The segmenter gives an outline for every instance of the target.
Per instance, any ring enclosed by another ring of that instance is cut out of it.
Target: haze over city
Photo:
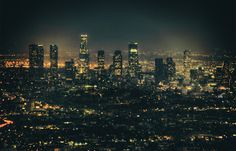
[[[25,0],[18,1],[12,0],[1,0],[1,30],[0,53],[7,53],[10,51],[17,53],[27,53],[29,44],[34,43],[43,44],[48,53],[50,44],[57,44],[61,50],[59,55],[63,56],[69,53],[78,54],[79,48],[79,40],[80,34],[85,33],[89,34],[89,48],[91,52],[95,52],[100,49],[104,49],[109,53],[116,49],[127,50],[127,44],[131,41],[136,41],[140,43],[140,50],[151,51],[162,49],[182,50],[186,49],[211,51],[217,48],[221,50],[232,50],[235,46],[235,2],[232,0],[225,1],[217,0],[204,1],[204,0],[193,1],[179,0],[181,1],[147,0],[127,1],[123,0],[119,1],[110,1],[106,0],[96,1],[91,0],[85,1],[76,0],[64,1],[66,0],[59,1],[53,0],[49,1],[43,0],[33,0],[35,1]]]

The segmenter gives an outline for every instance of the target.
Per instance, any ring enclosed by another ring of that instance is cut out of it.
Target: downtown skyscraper
[[[79,61],[79,75],[80,75],[84,78],[88,75],[89,69],[89,53],[87,45],[88,41],[88,37],[87,34],[82,34],[80,38],[80,44],[79,59],[80,63]]]
[[[183,70],[184,68],[183,73],[185,78],[188,79],[190,78],[190,74],[191,64],[191,50],[188,49],[184,51],[183,66]]]
[[[105,73],[104,74],[105,70],[105,54],[104,50],[99,50],[97,54],[97,59],[98,69],[97,74],[98,72],[98,80],[101,80],[103,77]]]
[[[30,79],[34,80],[38,80],[42,78],[43,77],[44,63],[44,50],[43,45],[34,44],[30,44],[32,45],[29,45],[29,62],[30,72],[30,76],[29,74]]]
[[[50,78],[52,83],[56,82],[54,80],[58,78],[58,46],[53,44],[54,45],[50,45],[50,72],[51,70],[49,77]]]
[[[165,70],[165,66],[163,60],[163,58],[156,58],[155,61],[155,80],[156,84],[159,84],[164,78],[165,71],[163,70]]]
[[[100,69],[104,69],[105,67],[105,55],[104,50],[99,50],[97,54],[97,58],[98,68]]]
[[[224,60],[223,64],[222,73],[223,75],[221,83],[222,85],[228,87],[230,85],[231,79],[231,73],[230,68],[231,64],[230,66],[230,61],[228,60]]]
[[[75,71],[74,60],[72,59],[70,60],[65,62],[65,73],[66,81],[73,81],[75,77]]]
[[[44,50],[43,45],[34,44],[30,44],[32,45],[29,45],[29,64],[30,68],[43,68],[44,64]]]
[[[50,45],[50,68],[53,69],[57,69],[58,67],[58,46],[56,45]]]
[[[128,49],[128,61],[129,65],[128,70],[129,76],[132,78],[137,78],[139,75],[141,70],[139,62],[138,53],[138,43],[136,42],[131,42],[130,44],[129,42]]]
[[[174,80],[172,79],[174,78],[176,71],[175,62],[174,62],[172,57],[168,57],[167,59],[166,57],[166,74],[168,81]]]
[[[118,79],[120,79],[122,76],[122,68],[123,64],[122,59],[122,54],[120,50],[116,50],[114,53],[113,60],[113,76]]]

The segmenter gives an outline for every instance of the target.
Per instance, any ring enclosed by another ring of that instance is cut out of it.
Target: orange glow
[[[5,127],[7,125],[13,124],[13,121],[4,119],[2,120],[6,123],[0,124],[0,128]]]
[[[29,60],[27,59],[19,59],[15,60],[10,60],[4,61],[4,65],[6,68],[10,68],[15,67],[16,68],[21,67],[25,67],[25,68],[29,67]]]

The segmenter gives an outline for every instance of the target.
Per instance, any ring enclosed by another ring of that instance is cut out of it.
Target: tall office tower
[[[229,87],[231,78],[230,66],[230,62],[229,59],[225,59],[223,65],[222,71],[223,75],[221,83],[223,86]]]
[[[128,67],[129,76],[133,78],[136,77],[136,79],[139,75],[141,71],[140,64],[139,65],[138,50],[138,43],[134,42],[130,42],[132,43],[129,43],[128,48],[128,59],[129,67]]]
[[[98,79],[101,80],[101,79],[104,75],[105,63],[105,55],[104,50],[99,50],[97,56],[98,71]]]
[[[29,45],[29,62],[30,68],[43,68],[44,66],[44,52],[43,45],[42,45],[33,44]]]
[[[174,77],[176,72],[175,62],[174,62],[172,57],[168,57],[166,60],[167,65],[165,66],[167,67],[166,72],[167,72],[166,75],[167,73],[167,78],[169,81],[173,80]]]
[[[75,77],[75,67],[73,59],[69,60],[71,61],[66,61],[65,64],[65,76],[67,81],[72,81]]]
[[[88,38],[87,34],[82,34],[80,38],[80,45],[79,60],[80,60],[79,73],[80,74],[83,76],[87,76],[89,71],[89,54],[87,46]]]
[[[156,58],[155,61],[155,81],[158,85],[160,81],[164,79],[164,75],[165,71],[163,70],[165,70],[165,66],[163,62],[163,59],[161,58]]]
[[[99,50],[97,56],[97,61],[99,70],[100,69],[104,69],[105,67],[105,55],[104,50]]]
[[[114,53],[113,60],[113,76],[119,79],[120,77],[121,79],[122,73],[122,54],[120,50],[116,50]]]
[[[50,65],[51,69],[57,69],[58,67],[58,49],[57,45],[50,45]]]
[[[186,79],[189,79],[190,77],[191,62],[191,50],[185,50],[184,52],[183,65],[184,69],[183,73]]]
[[[34,80],[38,80],[42,78],[43,78],[44,70],[44,50],[42,45],[35,44],[31,44],[30,46],[29,44],[29,64],[30,68],[29,72],[30,76],[29,74],[30,79]]]

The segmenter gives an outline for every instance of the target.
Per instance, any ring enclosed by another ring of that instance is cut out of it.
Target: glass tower
[[[113,60],[113,66],[114,70],[113,75],[118,78],[120,78],[122,75],[122,54],[120,50],[116,50],[114,53]]]
[[[130,77],[135,78],[133,77],[138,77],[138,75],[140,72],[140,68],[138,56],[138,43],[136,42],[131,42],[130,44],[129,42],[128,49],[128,57],[129,69],[129,73]]]
[[[89,68],[89,54],[87,46],[88,38],[87,34],[82,34],[80,38],[80,46],[79,59],[80,61],[79,74],[86,76],[88,74]]]
[[[58,49],[57,45],[50,45],[50,65],[51,69],[57,69],[58,67]]]

